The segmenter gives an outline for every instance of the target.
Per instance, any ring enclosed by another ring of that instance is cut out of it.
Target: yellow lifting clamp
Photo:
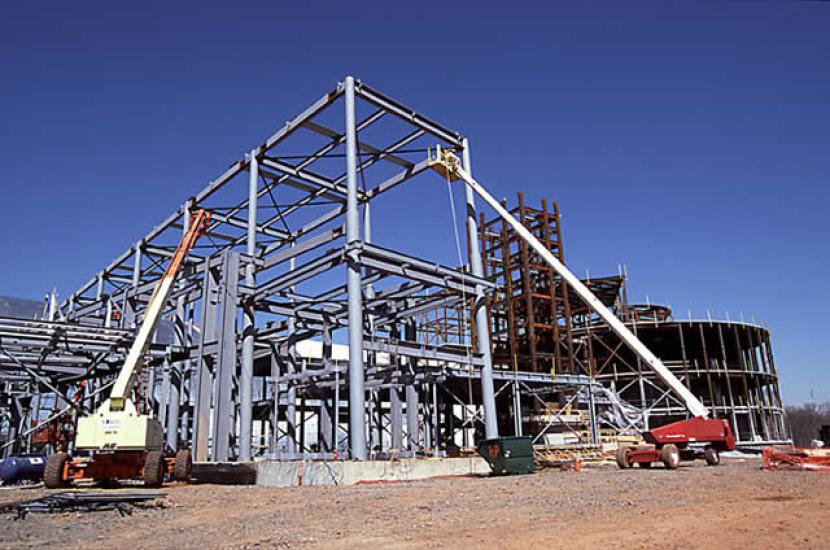
[[[428,157],[428,166],[440,174],[449,181],[456,181],[461,178],[458,173],[458,169],[460,166],[460,160],[452,150],[442,149],[440,145],[437,145],[434,151],[430,149],[427,151]]]

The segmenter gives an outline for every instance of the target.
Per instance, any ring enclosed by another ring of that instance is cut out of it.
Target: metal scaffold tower
[[[546,265],[530,247],[500,218],[485,222],[482,213],[480,235],[488,277],[496,283],[489,305],[495,361],[520,369],[536,372],[574,373],[574,345],[572,331],[572,299],[562,278]],[[554,202],[552,211],[548,209],[547,201],[543,200],[539,209],[526,206],[523,194],[518,192],[518,206],[509,211],[555,255],[564,263],[561,223],[558,203]],[[507,207],[507,201],[503,199],[502,204]]]

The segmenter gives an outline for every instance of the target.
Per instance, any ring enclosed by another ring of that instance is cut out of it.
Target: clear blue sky
[[[533,203],[542,196],[561,201],[568,261],[578,272],[613,273],[622,261],[630,266],[632,299],[671,303],[678,314],[752,316],[771,325],[785,401],[830,400],[826,307],[830,299],[827,219],[830,208],[830,4],[821,2],[731,3],[612,2],[496,3],[500,9],[476,7],[480,2],[411,3],[405,11],[393,3],[315,2],[246,2],[219,9],[200,2],[184,7],[182,2],[3,2],[0,6],[0,258],[0,293],[38,299],[54,284],[66,296],[252,146],[350,73],[471,138],[476,176],[498,193],[512,196],[521,187]],[[423,243],[430,233],[409,236]],[[447,239],[438,227],[432,237]]]

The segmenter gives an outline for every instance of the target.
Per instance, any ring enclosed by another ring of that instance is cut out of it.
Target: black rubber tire
[[[164,478],[165,462],[161,451],[149,451],[145,457],[143,477],[145,487],[156,488],[161,487]]]
[[[67,453],[54,453],[48,457],[44,470],[43,479],[45,488],[54,489],[65,487],[69,484],[63,477],[65,463],[69,460]]]
[[[176,481],[186,483],[190,481],[192,469],[192,456],[189,450],[183,449],[176,453],[174,469],[174,474]]]
[[[618,448],[616,455],[616,460],[617,464],[620,469],[628,469],[632,467],[631,460],[631,451],[630,447],[624,446]]]
[[[665,444],[660,451],[661,460],[666,468],[671,469],[675,469],[678,467],[680,460],[680,454],[678,448],[673,444]]]
[[[715,466],[719,465],[720,461],[720,457],[718,451],[714,448],[710,447],[705,450],[704,457],[707,465],[711,466]]]

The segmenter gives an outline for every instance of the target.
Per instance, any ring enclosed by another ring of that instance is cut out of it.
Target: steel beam
[[[461,138],[457,133],[453,132],[407,107],[371,88],[361,82],[356,86],[356,90],[360,97],[377,106],[386,110],[405,121],[435,136],[456,147],[461,148],[462,144]]]

